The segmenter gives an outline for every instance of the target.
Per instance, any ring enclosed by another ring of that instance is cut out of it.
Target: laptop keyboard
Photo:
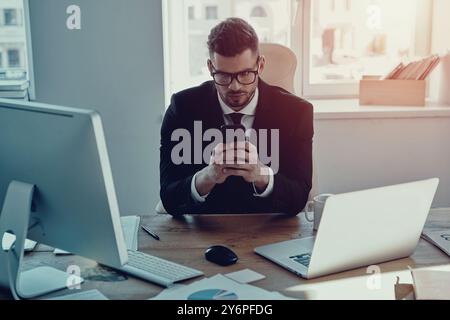
[[[290,257],[290,259],[291,259],[296,262],[303,265],[304,266],[308,268],[310,263],[311,255],[311,254],[307,253],[309,254],[304,254]]]

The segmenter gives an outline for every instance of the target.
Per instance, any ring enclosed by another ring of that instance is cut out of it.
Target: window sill
[[[308,101],[314,105],[314,114],[315,120],[327,120],[350,119],[369,119],[392,118],[425,118],[446,117],[450,117],[450,106],[434,102],[428,101],[425,107],[391,106],[360,106],[358,99],[353,99],[349,100],[345,100],[310,100]]]

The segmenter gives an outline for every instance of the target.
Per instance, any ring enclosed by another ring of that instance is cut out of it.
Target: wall
[[[411,181],[433,177],[439,177],[441,181],[433,206],[438,207],[450,207],[450,150],[449,146],[450,128],[450,116],[435,118],[409,117],[405,118],[361,119],[338,120],[328,119],[315,119],[315,155],[318,179],[318,188],[320,193],[339,193]],[[450,0],[434,0],[433,4],[432,37],[432,52],[443,54],[450,48],[450,20],[448,16],[450,9]],[[438,100],[442,103],[450,104],[450,56],[432,74],[430,90],[431,99]]]
[[[43,102],[98,110],[102,116],[119,203],[122,215],[152,213],[159,197],[159,132],[161,117],[164,107],[164,85],[161,2],[156,0],[29,0],[30,10],[31,35],[32,39],[37,100]],[[72,4],[80,5],[82,15],[82,30],[70,31],[66,28],[66,8]]]
[[[338,120],[326,119],[315,121],[315,139],[314,150],[316,162],[318,181],[318,189],[320,193],[341,193],[437,177],[441,179],[433,207],[450,207],[450,148],[448,148],[448,137],[450,137],[450,115],[446,117],[433,118],[351,119],[347,120],[343,119]]]

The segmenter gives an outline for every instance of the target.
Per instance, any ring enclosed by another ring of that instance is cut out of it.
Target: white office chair
[[[295,53],[290,49],[282,45],[270,43],[260,43],[260,53],[266,57],[266,62],[265,69],[260,77],[269,84],[280,87],[291,93],[295,94],[294,83],[295,76],[298,63]],[[312,188],[309,195],[308,201],[312,201],[314,197],[318,195],[318,178],[317,178],[315,161],[313,159],[313,171]]]
[[[168,213],[165,208],[161,200],[160,200],[156,206],[155,208],[155,212],[158,214],[168,214]]]
[[[266,63],[265,68],[261,75],[261,78],[268,83],[282,88],[295,95],[294,82],[297,66],[297,59],[295,53],[287,47],[278,44],[268,43],[260,43],[260,54],[266,57]]]

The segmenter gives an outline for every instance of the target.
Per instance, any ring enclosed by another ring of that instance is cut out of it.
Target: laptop
[[[427,218],[440,180],[436,178],[427,180],[337,195],[328,198],[324,208],[320,225],[315,237],[302,238],[263,246],[255,248],[256,253],[306,279],[310,279],[361,267],[407,257],[413,253],[418,243]]]

